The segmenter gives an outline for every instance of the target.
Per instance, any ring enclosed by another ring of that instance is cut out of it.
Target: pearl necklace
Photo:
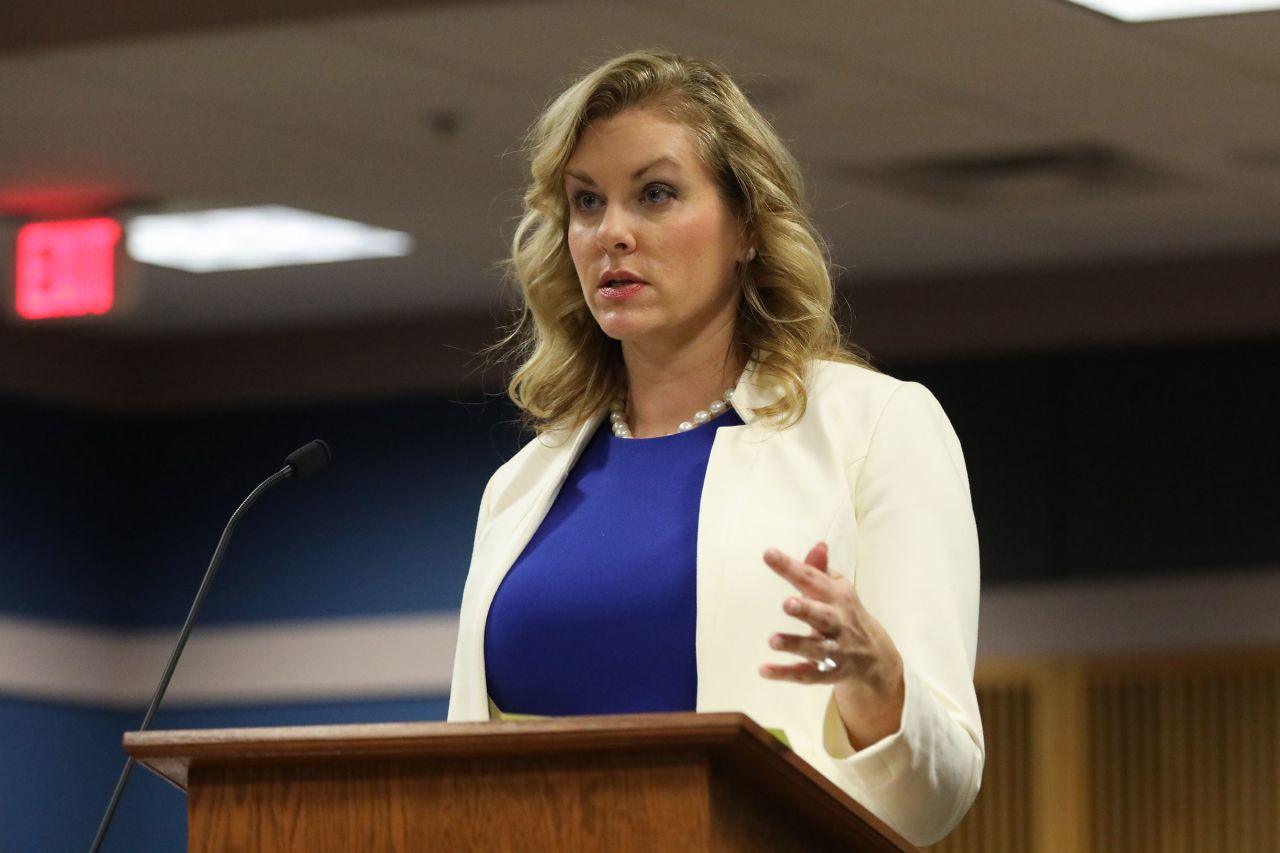
[[[725,391],[722,397],[712,402],[706,409],[697,411],[690,420],[681,422],[678,427],[678,432],[686,432],[708,422],[714,417],[724,412],[728,407],[733,398],[734,389],[730,388]],[[619,438],[634,438],[625,418],[626,403],[624,398],[616,401],[610,406],[610,418],[613,434]]]

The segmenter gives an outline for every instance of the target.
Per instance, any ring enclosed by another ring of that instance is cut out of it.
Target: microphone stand
[[[245,511],[265,492],[279,482],[294,475],[295,467],[291,461],[283,468],[259,484],[240,505],[231,516],[220,538],[169,660],[141,724],[140,731],[148,730],[157,709],[165,693],[198,614],[201,609],[234,528]],[[133,756],[128,756],[90,848],[90,853],[98,853],[135,763]]]

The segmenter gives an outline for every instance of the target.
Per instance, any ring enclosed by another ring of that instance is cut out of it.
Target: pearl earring
[[[752,247],[747,249],[744,256],[744,262],[748,263],[752,261],[757,257],[756,248]]]

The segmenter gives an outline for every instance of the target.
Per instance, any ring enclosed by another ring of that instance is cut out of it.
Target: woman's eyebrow
[[[647,172],[659,165],[668,164],[674,166],[678,171],[680,166],[677,160],[669,155],[663,155],[632,173],[632,179],[638,179]]]
[[[650,170],[660,165],[669,164],[679,170],[680,166],[679,162],[669,155],[663,155],[638,169],[632,173],[632,180],[638,179]],[[565,173],[570,176],[584,183],[593,186],[597,185],[587,173],[566,168]]]

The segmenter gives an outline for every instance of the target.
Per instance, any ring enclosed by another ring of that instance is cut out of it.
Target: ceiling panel
[[[281,202],[411,232],[421,250],[412,258],[204,277],[147,269],[137,311],[108,327],[118,334],[332,322],[355,317],[483,308],[493,303],[524,176],[518,141],[543,104],[577,71],[627,48],[657,46],[715,58],[734,71],[804,164],[818,222],[850,275],[903,278],[945,272],[1280,244],[1280,15],[1254,15],[1137,27],[1122,25],[1055,0],[794,0],[784,8],[765,0],[678,2],[556,0],[425,8],[27,52],[0,59],[0,205],[26,194],[70,189],[146,199],[167,207]],[[1012,203],[948,204],[859,179],[858,172],[910,159],[992,155],[1082,141],[1112,147],[1170,174],[1168,185],[1092,195],[1045,192]]]
[[[1219,155],[1222,150],[1273,137],[1280,128],[1280,86],[1245,75],[1199,50],[1192,52],[1152,31],[1121,24],[1053,0],[992,0],[940,3],[900,0],[888,14],[883,4],[847,3],[840,0],[808,0],[796,6],[796,15],[826,23],[795,34],[797,48],[822,58],[830,75],[844,71],[896,80],[984,111],[986,115],[1069,136],[1097,136],[1155,151],[1172,160]],[[745,4],[733,25],[755,34],[776,28],[776,17],[765,4]]]
[[[1260,81],[1280,87],[1280,11],[1190,19],[1152,24],[1145,28],[1146,37],[1203,57],[1207,61],[1241,73],[1255,75]]]

